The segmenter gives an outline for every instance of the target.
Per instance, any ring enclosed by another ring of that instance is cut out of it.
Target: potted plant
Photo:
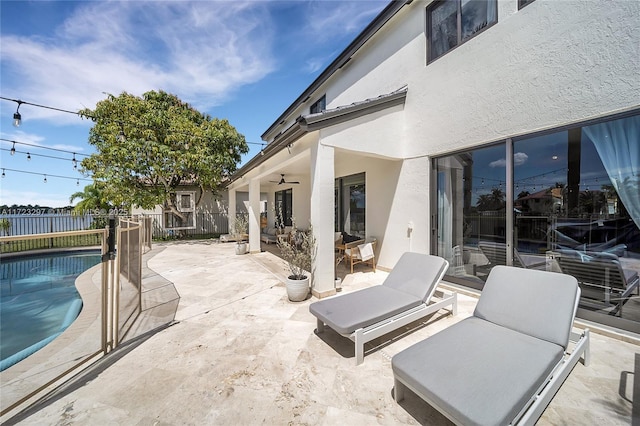
[[[248,219],[247,215],[241,214],[243,215],[237,215],[234,225],[234,232],[233,236],[236,241],[236,248],[235,250],[237,255],[246,254],[248,250],[246,239],[247,239]]]
[[[279,238],[277,244],[280,249],[282,258],[287,262],[290,274],[285,281],[288,297],[290,301],[301,301],[305,300],[309,292],[312,279],[312,264],[316,251],[316,246],[312,228],[311,226],[308,231],[297,230],[293,222],[293,229],[289,238]]]

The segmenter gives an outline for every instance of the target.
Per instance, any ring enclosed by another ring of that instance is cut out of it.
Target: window
[[[522,137],[496,145],[474,149],[434,159],[437,237],[433,252],[449,260],[451,267],[447,274],[452,281],[481,289],[490,270],[498,264],[568,273],[575,276],[581,284],[580,317],[631,330],[640,330],[640,303],[624,290],[632,285],[640,271],[640,135],[640,114],[577,126],[540,135]]]
[[[428,63],[432,61],[456,47],[497,22],[497,0],[447,0],[436,2],[427,8]]]
[[[365,216],[366,218],[366,198],[365,173],[357,174],[336,179],[335,194],[336,200],[335,205],[336,210],[335,215],[336,231],[345,233],[362,238],[366,238]]]
[[[536,0],[518,0],[518,8],[519,10]]]
[[[286,226],[292,226],[292,188],[286,190],[275,192],[276,217],[276,224]]]
[[[175,206],[178,213],[175,212],[169,209],[165,209],[164,214],[164,227],[167,229],[181,230],[179,229],[195,229],[196,225],[195,208],[195,191],[178,191],[175,195]]]
[[[310,112],[311,114],[323,112],[326,108],[326,95],[323,95],[320,99],[310,106]]]

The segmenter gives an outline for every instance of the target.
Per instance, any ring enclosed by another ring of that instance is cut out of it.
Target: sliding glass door
[[[640,323],[639,277],[640,273],[640,115],[628,116],[531,136],[509,139],[502,143],[444,156],[434,160],[436,187],[436,232],[435,253],[450,261],[449,280],[481,289],[491,268],[501,264],[573,274],[580,283],[582,292],[580,316],[608,323],[624,328],[635,329]]]
[[[354,237],[362,238],[366,237],[365,219],[366,207],[366,196],[365,173],[361,173],[336,179],[335,190],[335,196],[336,200],[335,205],[336,210],[335,215],[336,232],[343,232]]]

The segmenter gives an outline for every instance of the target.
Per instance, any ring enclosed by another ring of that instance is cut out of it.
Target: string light
[[[39,104],[29,102],[0,96],[0,99],[18,103],[18,107],[23,104],[56,111],[75,115],[83,118],[87,118],[96,121],[98,118],[87,114],[82,114],[78,111],[73,111],[65,109]],[[102,119],[108,122],[117,123],[122,127],[126,124],[133,126],[141,127],[139,123],[134,124],[119,120],[114,120]],[[127,139],[122,128],[116,138],[119,142],[123,142]],[[172,133],[178,133],[193,137],[194,135],[187,131],[180,131],[173,128]],[[259,145],[263,146],[267,145],[262,142],[257,142],[243,141],[248,144]],[[16,111],[14,115],[14,126],[15,124],[16,114],[21,118],[20,114]],[[152,126],[148,126],[145,128],[152,128]],[[209,140],[209,138],[205,137],[203,139]]]
[[[2,178],[5,178],[6,174],[5,176],[5,170],[3,167],[2,172]]]
[[[13,145],[10,151],[10,153],[12,156],[15,155],[16,151],[15,146],[15,142],[13,142]]]
[[[30,152],[21,151],[19,150],[14,151],[17,153],[22,153],[27,155],[27,160],[31,160],[31,156],[43,157],[48,158],[61,160],[68,161],[68,158],[61,157],[57,156],[53,156],[44,154],[37,154],[39,153],[30,154]],[[1,148],[0,150],[5,151],[9,151],[11,150],[5,148]],[[78,168],[77,167],[77,162],[74,162],[74,169]]]
[[[28,143],[4,138],[0,138],[0,142],[1,141],[11,142],[15,148],[15,144],[25,145],[42,149],[57,151],[59,152],[70,153],[87,157],[91,156],[87,154],[76,153],[68,150],[66,150],[55,148],[47,147],[45,146]]]
[[[23,101],[19,100],[15,101],[18,103],[17,109],[15,113],[13,115],[13,124],[15,127],[19,127],[21,124],[21,114],[19,113],[19,109],[22,103],[24,103]]]
[[[56,178],[74,180],[78,183],[80,181],[94,182],[92,179],[74,177],[58,175],[46,174],[22,170],[19,170],[7,168],[2,168],[3,172],[3,178],[4,176],[5,170],[11,172],[21,173],[35,175],[43,176],[46,184],[48,178],[52,178],[50,177]]]

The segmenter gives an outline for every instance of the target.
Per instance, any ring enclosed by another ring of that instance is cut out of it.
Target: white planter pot
[[[307,298],[309,291],[309,278],[307,277],[301,280],[296,280],[288,278],[285,281],[287,292],[288,297],[290,301],[299,302],[304,300]]]
[[[248,251],[248,247],[247,243],[241,242],[237,242],[236,245],[235,251],[237,255],[246,254]]]
[[[335,285],[334,285],[337,292],[340,292],[342,288],[341,287],[341,282],[342,282],[341,278],[336,278],[335,281]]]

